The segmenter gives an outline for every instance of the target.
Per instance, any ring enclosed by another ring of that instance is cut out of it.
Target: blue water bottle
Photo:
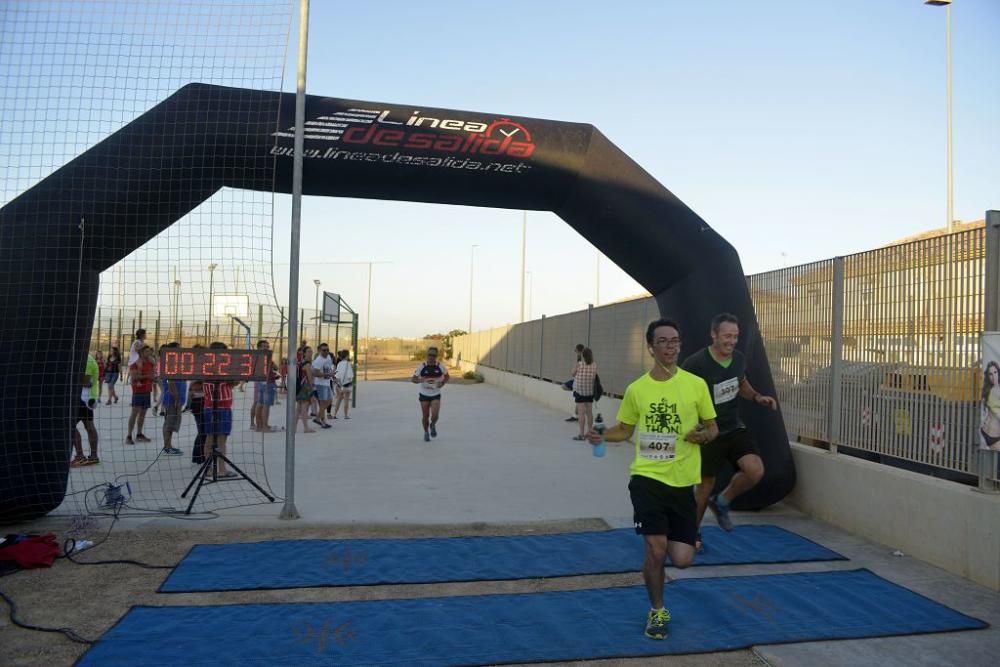
[[[605,444],[603,440],[603,436],[605,431],[605,425],[602,416],[599,412],[593,424],[594,430],[602,436],[602,441],[593,446],[592,454],[596,457],[604,457],[606,451]]]

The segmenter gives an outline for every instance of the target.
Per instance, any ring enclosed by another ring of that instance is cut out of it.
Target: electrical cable
[[[13,599],[0,590],[0,597],[8,606],[10,619],[12,624],[23,629],[36,631],[62,634],[72,641],[87,645],[91,645],[97,640],[90,640],[83,637],[78,634],[70,628],[58,628],[34,625],[22,621],[18,618],[17,607]]]

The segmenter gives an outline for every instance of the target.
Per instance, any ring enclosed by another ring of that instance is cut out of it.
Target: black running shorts
[[[743,428],[724,434],[719,435],[716,439],[701,447],[701,457],[702,463],[701,472],[702,478],[714,478],[727,460],[734,470],[738,470],[738,462],[740,458],[749,454],[759,455],[759,451],[748,430]]]
[[[628,487],[633,505],[635,529],[637,534],[648,535],[666,535],[669,541],[678,541],[694,546],[697,534],[696,507],[693,487],[673,487],[653,479],[635,474],[631,479]]]

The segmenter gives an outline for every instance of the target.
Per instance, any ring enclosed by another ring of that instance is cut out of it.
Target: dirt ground
[[[51,569],[23,571],[0,579],[0,589],[16,602],[21,622],[51,627],[69,627],[87,639],[97,639],[134,605],[205,605],[268,602],[342,601],[563,590],[637,584],[642,582],[640,573],[513,581],[273,590],[217,593],[159,594],[155,592],[171,570],[150,570],[123,564],[83,566],[59,559]],[[112,532],[107,542],[78,556],[79,561],[131,559],[151,564],[175,565],[194,544],[260,541],[270,539],[387,537],[391,538],[478,535],[496,535],[604,529],[608,526],[597,518],[565,522],[512,525],[412,526],[340,526],[213,530],[211,520],[193,526],[177,520],[176,525],[162,522],[131,528],[120,523]],[[11,667],[44,665],[55,667],[73,664],[88,648],[56,634],[25,630],[11,625],[6,608],[0,616],[0,661]],[[595,665],[649,665],[741,667],[766,664],[750,651],[742,651],[651,659],[587,661]],[[44,529],[62,534],[60,520],[46,519]],[[108,529],[108,518],[87,532],[88,537]],[[19,527],[18,532],[27,532],[28,527]]]

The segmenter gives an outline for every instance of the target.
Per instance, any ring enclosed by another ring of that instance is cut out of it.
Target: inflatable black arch
[[[192,83],[79,156],[0,209],[0,287],[5,318],[0,327],[0,520],[44,515],[62,503],[67,488],[72,408],[78,401],[78,387],[96,309],[100,274],[224,187],[290,193],[294,95]],[[553,211],[655,295],[660,311],[678,321],[685,333],[683,355],[707,344],[709,318],[724,310],[739,316],[749,373],[759,391],[773,394],[774,388],[751,301],[737,253],[723,238],[591,125],[308,96],[306,110],[303,193],[308,194]],[[764,480],[740,501],[743,508],[759,508],[781,500],[794,486],[795,472],[781,413],[750,409],[745,417],[760,446],[767,471]]]

